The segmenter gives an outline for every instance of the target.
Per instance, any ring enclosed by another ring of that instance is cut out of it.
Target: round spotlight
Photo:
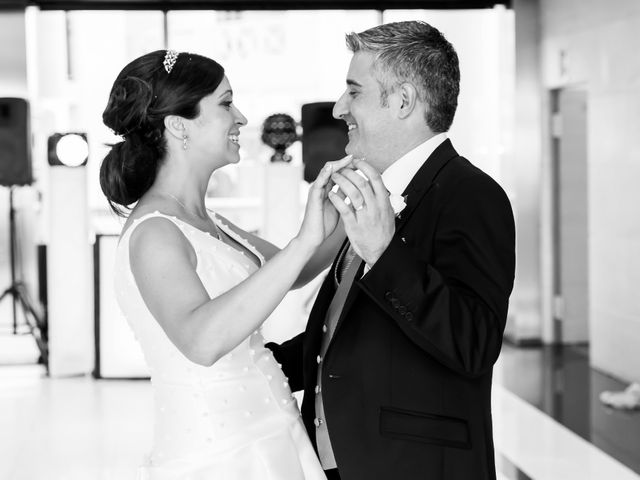
[[[49,137],[49,165],[61,165],[69,167],[78,167],[86,164],[89,152],[86,134],[82,133],[71,133],[61,134],[57,133]]]

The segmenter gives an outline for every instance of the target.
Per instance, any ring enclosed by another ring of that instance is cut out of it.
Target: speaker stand
[[[13,202],[14,187],[10,185],[9,197],[10,201],[9,216],[10,265],[10,273],[11,283],[0,296],[0,303],[6,298],[11,297],[12,302],[13,322],[13,335],[18,334],[18,306],[22,309],[24,319],[26,325],[33,336],[40,352],[42,362],[48,369],[48,345],[46,329],[46,322],[43,320],[34,307],[29,297],[27,288],[25,284],[16,280],[16,260],[17,242],[15,216],[14,201]]]

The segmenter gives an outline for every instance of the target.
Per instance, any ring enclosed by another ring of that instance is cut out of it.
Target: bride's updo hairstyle
[[[121,217],[154,183],[158,169],[166,154],[166,146],[164,118],[170,114],[189,119],[197,118],[201,99],[213,93],[224,77],[224,68],[213,60],[196,54],[184,53],[175,54],[166,50],[159,50],[141,56],[125,66],[116,79],[110,93],[108,103],[102,117],[104,124],[124,140],[113,145],[103,161],[100,170],[100,184],[112,210]]]

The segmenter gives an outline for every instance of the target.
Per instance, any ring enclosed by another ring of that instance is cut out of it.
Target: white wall
[[[0,98],[15,97],[30,99],[30,93],[27,70],[27,23],[24,11],[8,11],[0,13]],[[29,286],[30,293],[34,300],[37,293],[37,276],[35,234],[33,227],[38,206],[35,200],[35,190],[30,187],[18,187],[14,193],[14,206],[16,210],[16,227],[18,236],[20,261],[17,266],[17,277]],[[9,187],[0,187],[0,294],[10,283],[9,267],[10,263],[9,238]],[[11,301],[8,296],[0,305],[0,328],[12,323]]]
[[[0,59],[2,67],[0,70],[0,96],[4,97],[13,96],[25,97],[27,93],[27,78],[25,16],[24,11],[9,12],[0,12]]]
[[[542,76],[545,89],[582,84],[588,92],[588,127],[589,264],[591,363],[597,368],[627,380],[640,381],[640,251],[640,117],[640,4],[637,0],[541,0],[542,52]]]

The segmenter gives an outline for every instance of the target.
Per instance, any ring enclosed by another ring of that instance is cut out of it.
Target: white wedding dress
[[[326,478],[304,428],[296,402],[280,367],[269,350],[264,347],[264,340],[259,329],[210,367],[201,366],[190,361],[175,347],[147,308],[140,294],[131,271],[129,259],[129,239],[133,230],[147,218],[161,217],[173,222],[182,232],[194,248],[197,258],[197,273],[211,298],[218,296],[244,280],[258,268],[244,253],[227,245],[208,233],[197,229],[174,217],[155,212],[136,219],[121,237],[116,256],[115,279],[117,299],[141,346],[151,373],[155,407],[155,419],[153,447],[146,465],[140,468],[138,480],[322,480]],[[264,259],[257,250],[214,215],[213,219],[222,230],[253,253],[263,265]]]

